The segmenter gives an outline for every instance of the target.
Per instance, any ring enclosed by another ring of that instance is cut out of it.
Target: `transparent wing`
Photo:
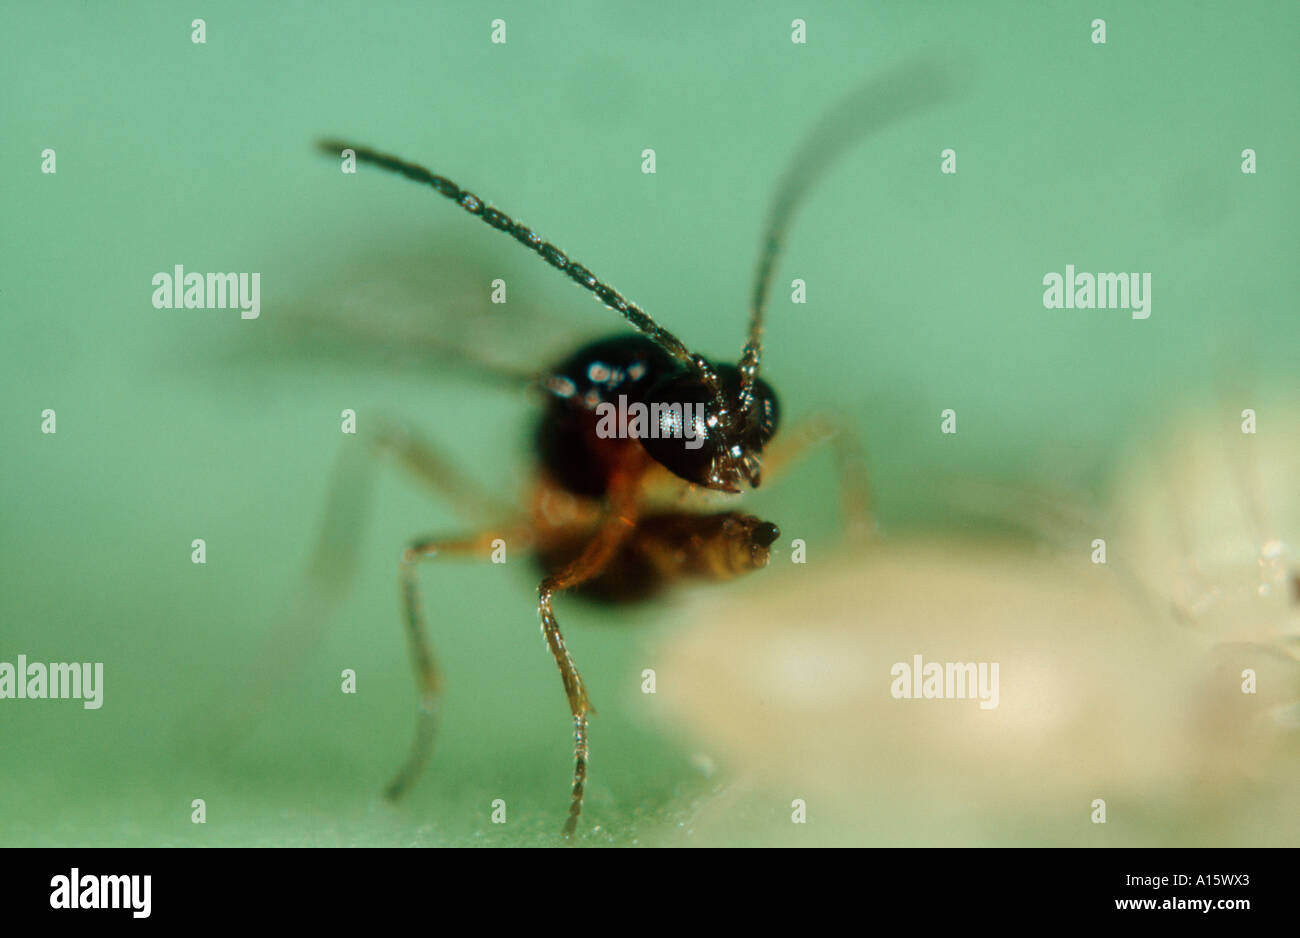
[[[215,352],[220,367],[243,366],[271,371],[299,366],[327,367],[389,374],[404,372],[436,379],[469,379],[513,388],[531,382],[554,359],[598,330],[572,310],[567,314],[546,308],[537,290],[529,291],[531,277],[507,262],[477,256],[451,235],[421,243],[369,246],[345,262],[318,275],[303,272],[291,298],[265,301],[259,322],[234,331],[231,340]],[[195,350],[206,361],[214,361],[213,349]]]

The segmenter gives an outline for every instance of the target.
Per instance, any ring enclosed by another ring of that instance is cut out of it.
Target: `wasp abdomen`
[[[604,602],[619,603],[644,600],[683,579],[725,581],[767,565],[770,545],[780,536],[778,526],[739,512],[725,512],[707,515],[673,512],[652,514],[640,519],[623,545],[598,576],[574,590],[579,595]],[[591,537],[585,532],[576,532],[547,545],[541,545],[537,553],[539,564],[547,571],[561,569],[578,555]]]

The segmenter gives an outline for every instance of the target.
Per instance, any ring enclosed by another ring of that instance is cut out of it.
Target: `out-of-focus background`
[[[1133,809],[1102,828],[1086,823],[1093,775],[1063,758],[1017,763],[1033,746],[1063,752],[1079,727],[1044,720],[972,752],[1084,802],[1017,799],[1019,788],[985,771],[959,797],[933,780],[952,770],[954,724],[929,711],[908,732],[826,725],[804,756],[850,750],[812,796],[771,768],[781,736],[756,734],[707,706],[718,675],[741,681],[731,700],[769,697],[764,669],[741,666],[757,650],[812,663],[784,686],[795,700],[827,655],[900,648],[935,621],[934,598],[960,582],[980,634],[968,653],[1008,656],[1041,641],[1050,663],[1099,612],[1044,604],[1042,553],[1083,540],[1063,504],[1106,512],[1131,461],[1172,413],[1189,409],[1221,428],[1268,387],[1282,412],[1297,402],[1297,137],[1299,7],[1290,2],[1153,3],[1107,10],[1092,4],[534,4],[212,4],[197,12],[155,4],[15,4],[7,11],[0,64],[5,244],[0,281],[0,660],[103,661],[105,706],[88,712],[72,701],[0,701],[0,843],[7,845],[465,844],[554,843],[572,767],[568,717],[555,668],[536,631],[535,574],[525,562],[430,565],[421,577],[447,684],[436,762],[404,805],[391,807],[378,794],[406,750],[414,700],[398,615],[395,560],[410,536],[462,528],[453,511],[392,470],[379,474],[347,594],[314,641],[266,653],[298,594],[345,438],[339,412],[401,415],[491,486],[513,497],[528,480],[529,399],[389,358],[296,350],[281,327],[319,310],[402,348],[397,322],[472,339],[522,362],[620,327],[613,314],[522,249],[426,190],[371,172],[346,177],[311,142],[336,134],[423,162],[532,225],[708,355],[739,353],[758,238],[776,178],[822,108],[868,76],[926,52],[953,56],[959,90],[948,102],[895,124],[839,160],[803,205],[777,276],[764,365],[789,418],[834,410],[865,437],[883,537],[860,554],[842,545],[832,462],[818,454],[746,501],[787,535],[768,572],[617,614],[560,599],[557,608],[596,705],[586,836],[591,843],[1108,843],[1294,841],[1291,737],[1250,752],[1252,781],[1223,782],[1210,802],[1187,779],[1234,730],[1197,722],[1186,751],[1142,775],[1143,757],[1094,759]],[[1202,688],[1167,620],[1169,603],[1145,593],[1150,614],[1105,613],[1104,638],[1068,660],[1105,663],[1050,686],[1113,703],[1096,680]],[[1152,273],[1152,315],[1042,308],[1042,277],[1066,268]],[[260,271],[262,314],[153,308],[151,277],[180,264],[190,271]],[[883,569],[909,584],[875,609],[865,584]],[[846,614],[849,642],[809,650],[808,636]],[[235,713],[261,710],[232,747],[217,748]],[[788,823],[792,798],[814,799],[806,829]],[[1093,569],[1053,566],[1068,593]],[[1134,695],[1121,723],[1169,698]],[[811,545],[806,569],[789,564],[791,537]],[[495,277],[509,283],[504,310],[485,302]],[[958,412],[958,434],[938,433],[943,408]],[[643,669],[660,669],[658,693],[641,694]],[[1149,670],[1112,670],[1139,648]],[[806,280],[807,304],[789,303],[789,282]],[[342,669],[357,671],[358,694],[340,693]],[[207,564],[190,563],[192,539],[207,540]],[[807,44],[790,42],[794,15],[807,21]],[[489,822],[493,799],[506,800],[508,824]],[[206,19],[206,44],[191,43],[193,15]],[[956,150],[957,174],[939,173],[944,148]],[[57,434],[39,432],[44,409],[57,411]],[[206,800],[207,824],[190,823],[193,799]],[[57,174],[39,172],[44,149],[56,150]],[[1239,170],[1245,148],[1257,151],[1258,173]],[[1093,18],[1106,18],[1106,44],[1092,43]],[[641,173],[643,149],[656,150],[657,173]],[[496,17],[506,21],[506,44],[490,42]],[[855,694],[880,679],[865,663]]]

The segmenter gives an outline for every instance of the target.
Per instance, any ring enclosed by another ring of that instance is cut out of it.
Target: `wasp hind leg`
[[[467,537],[440,539],[423,538],[412,542],[404,551],[399,567],[404,629],[406,634],[417,688],[417,709],[415,733],[407,759],[385,789],[384,796],[393,801],[401,798],[415,783],[431,756],[437,729],[441,680],[434,651],[427,634],[427,625],[416,577],[416,567],[419,562],[443,555],[469,555],[488,551],[500,532],[488,531]]]

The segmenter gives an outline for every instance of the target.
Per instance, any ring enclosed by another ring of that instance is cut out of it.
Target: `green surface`
[[[765,364],[790,416],[836,408],[865,432],[885,525],[941,524],[950,519],[942,479],[1097,481],[1115,444],[1144,418],[1238,370],[1254,381],[1291,375],[1300,343],[1295,100],[1300,7],[1293,3],[907,3],[545,4],[501,1],[493,5],[403,4],[9,4],[1,33],[4,240],[0,328],[0,660],[104,661],[105,707],[86,712],[73,702],[0,702],[0,845],[550,843],[563,813],[571,755],[567,716],[555,670],[537,634],[534,572],[521,563],[430,568],[422,575],[448,683],[437,763],[403,807],[387,807],[377,793],[406,750],[413,699],[399,619],[394,559],[411,535],[460,529],[456,515],[390,470],[380,477],[350,592],[314,653],[270,658],[277,690],[264,701],[237,699],[303,572],[341,445],[338,411],[399,413],[508,494],[524,484],[529,407],[516,397],[418,375],[243,354],[291,305],[326,292],[371,258],[408,258],[386,269],[397,279],[483,269],[508,278],[513,316],[537,309],[595,334],[618,326],[614,316],[521,249],[424,190],[373,173],[346,179],[310,143],[335,133],[426,163],[531,224],[708,355],[738,354],[755,251],[774,180],[821,108],[864,77],[932,46],[963,48],[971,71],[960,96],[879,136],[837,163],[803,208],[778,275]],[[620,616],[561,602],[560,615],[597,705],[589,813],[596,842],[678,843],[690,838],[679,822],[711,785],[637,689],[649,648],[678,611],[672,601]],[[1043,310],[1041,277],[1065,267],[1153,272],[1153,315]],[[154,310],[150,277],[178,263],[192,270],[262,272],[262,318],[246,323],[230,310]],[[776,519],[830,537],[837,525],[827,465],[755,502]],[[232,751],[213,752],[213,729],[250,702],[268,711]],[[933,432],[942,407],[963,414],[959,447]],[[807,306],[784,302],[794,276],[808,281]],[[492,798],[508,800],[511,824],[487,823]],[[938,174],[940,149],[958,149],[958,175]],[[1107,45],[1087,41],[1092,17],[1108,17]],[[792,16],[808,19],[808,45],[789,42]],[[357,670],[360,693],[339,693],[341,669]],[[1237,169],[1244,147],[1260,154],[1257,176]],[[207,18],[207,44],[189,42],[193,15]],[[191,799],[207,799],[208,824],[190,824]],[[491,18],[508,21],[508,43],[489,43]],[[57,409],[58,434],[40,434],[39,413]],[[208,541],[207,565],[189,563],[194,537]],[[658,173],[640,173],[642,148],[656,148]],[[44,148],[57,150],[57,175],[38,172]]]

